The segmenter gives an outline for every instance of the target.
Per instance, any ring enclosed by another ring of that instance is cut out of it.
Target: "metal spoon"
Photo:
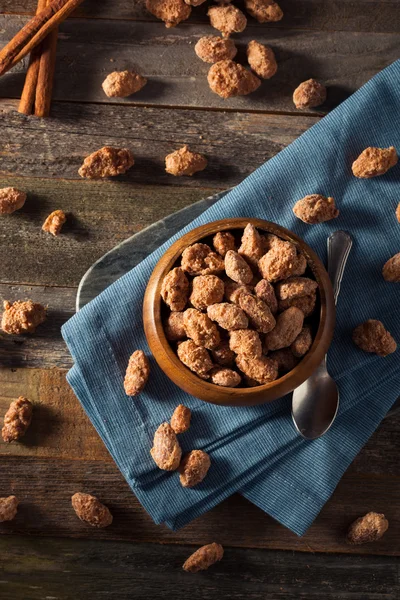
[[[322,436],[327,432],[335,420],[339,405],[339,392],[336,384],[327,371],[326,356],[315,371],[304,383],[294,390],[292,401],[292,417],[296,428],[303,437],[311,440]],[[336,304],[345,267],[352,245],[352,239],[346,231],[336,231],[327,239],[328,261],[328,271],[333,287],[335,304]]]

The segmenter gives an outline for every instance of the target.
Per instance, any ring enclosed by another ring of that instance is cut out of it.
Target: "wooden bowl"
[[[306,380],[321,362],[329,347],[333,334],[335,322],[335,306],[332,287],[328,274],[319,258],[304,241],[288,230],[276,224],[264,220],[249,218],[236,218],[215,221],[196,228],[183,236],[168,249],[156,265],[148,283],[144,299],[143,312],[145,334],[152,353],[161,369],[174,383],[186,392],[204,401],[214,404],[232,406],[249,406],[269,402],[279,398],[292,391]],[[166,337],[164,332],[163,319],[164,304],[160,293],[163,279],[172,268],[179,265],[181,255],[185,248],[197,242],[202,241],[220,231],[229,230],[243,230],[249,222],[262,231],[271,233],[291,242],[305,255],[309,266],[319,286],[320,311],[315,326],[316,331],[311,349],[293,370],[271,383],[251,388],[225,388],[201,379],[181,363]]]

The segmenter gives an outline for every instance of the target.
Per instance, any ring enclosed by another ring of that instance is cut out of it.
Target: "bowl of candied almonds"
[[[324,358],[332,339],[335,321],[335,307],[331,282],[322,262],[305,242],[288,230],[274,223],[253,218],[235,218],[212,222],[194,229],[172,244],[157,264],[149,280],[144,299],[143,314],[145,332],[150,349],[159,366],[172,381],[186,392],[206,402],[230,406],[256,405],[275,400],[294,390],[308,378]]]

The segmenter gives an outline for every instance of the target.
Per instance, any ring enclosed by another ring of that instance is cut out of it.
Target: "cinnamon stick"
[[[0,76],[5,73],[23,58],[46,37],[49,33],[60,25],[84,0],[51,0],[44,10],[32,18],[0,52]]]
[[[24,86],[18,110],[21,114],[31,115],[34,107],[36,88],[38,78],[41,52],[41,45],[37,45],[33,50],[30,57],[30,60],[27,72]],[[47,0],[38,0],[36,15],[40,13],[46,6]]]
[[[58,34],[58,28],[55,28],[45,39],[41,45],[42,50],[36,89],[35,104],[35,115],[39,117],[48,117],[50,112],[53,84],[55,69]],[[48,4],[51,0],[47,0]]]

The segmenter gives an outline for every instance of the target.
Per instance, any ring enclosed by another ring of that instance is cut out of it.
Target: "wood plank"
[[[30,196],[23,209],[11,215],[3,216],[0,223],[0,247],[4,247],[0,279],[4,282],[76,287],[87,269],[99,258],[116,245],[140,230],[175,211],[214,193],[215,189],[203,188],[196,189],[134,186],[128,182],[93,183],[37,179],[0,178],[0,186],[13,185],[27,191]],[[69,217],[61,235],[56,238],[42,231],[41,227],[47,215],[55,209],[63,209]],[[70,304],[69,292],[61,292],[61,296]]]
[[[400,415],[385,419],[346,473],[332,497],[305,536],[300,539],[241,497],[236,495],[178,532],[172,532],[163,526],[155,526],[134,496],[97,436],[65,381],[65,373],[55,369],[49,370],[20,369],[13,372],[4,369],[0,373],[1,386],[0,415],[4,413],[11,399],[20,394],[29,396],[35,403],[35,416],[30,431],[22,444],[1,445],[0,491],[4,494],[14,493],[21,498],[21,510],[15,522],[0,525],[0,533],[16,534],[53,535],[139,542],[185,543],[202,544],[214,536],[226,545],[319,552],[368,553],[393,555],[400,554],[400,540],[398,524],[400,520],[400,505],[392,500],[400,494],[400,466],[396,459],[400,436]],[[386,514],[392,526],[380,543],[356,547],[347,546],[344,541],[344,533],[350,521],[372,509]],[[77,520],[71,509],[69,498],[76,491],[85,491],[97,495],[111,508],[115,518],[113,526],[106,530],[92,530]]]
[[[54,103],[53,118],[44,120],[23,116],[15,111],[18,102],[9,100],[0,103],[0,124],[2,132],[2,145],[0,169],[1,183],[8,186],[15,176],[55,178],[62,194],[63,183],[58,179],[76,179],[81,184],[77,187],[69,186],[68,191],[75,197],[80,193],[84,199],[79,205],[86,207],[95,194],[99,196],[99,209],[105,203],[104,196],[109,193],[112,200],[108,205],[108,216],[113,205],[124,207],[138,191],[142,195],[140,206],[150,210],[142,200],[146,190],[140,190],[135,186],[145,184],[152,195],[156,189],[147,185],[164,185],[224,189],[237,184],[264,162],[276,154],[320,119],[315,117],[299,116],[289,118],[283,115],[249,114],[121,106]],[[78,170],[85,156],[106,144],[121,147],[128,147],[135,155],[135,165],[122,177],[101,182],[93,182],[79,178]],[[191,177],[174,177],[165,172],[165,156],[186,143],[196,151],[204,153],[210,161],[206,170]],[[174,188],[163,192],[172,196],[155,199],[151,204],[157,206],[167,205],[170,213],[182,206],[182,199],[174,207],[172,200],[176,193]],[[154,220],[161,218],[161,210],[152,214]],[[58,196],[58,190],[46,192]],[[137,204],[134,209],[138,217]]]
[[[400,6],[397,1],[389,0],[361,0],[349,2],[335,0],[327,2],[323,0],[280,0],[279,4],[284,12],[284,19],[280,22],[267,25],[263,23],[260,27],[280,27],[306,29],[355,31],[372,32],[400,32]],[[154,17],[146,11],[143,0],[119,0],[98,2],[98,0],[87,0],[72,16],[89,18],[108,19],[139,20],[154,21]],[[36,7],[36,0],[1,0],[1,12],[6,13],[33,14]],[[206,22],[206,11],[207,3],[193,10],[189,23]],[[239,1],[234,4],[242,8],[243,2]],[[249,21],[253,26],[257,23],[249,17]]]
[[[357,597],[366,600],[397,600],[399,591],[399,566],[395,558],[345,556],[308,556],[281,552],[273,553],[247,549],[225,548],[224,559],[205,573],[191,574],[182,571],[182,563],[195,549],[191,546],[165,546],[153,544],[102,543],[85,541],[48,539],[45,544],[33,538],[14,537],[0,539],[0,550],[2,557],[0,589],[10,598],[17,600],[73,600],[78,590],[81,598],[95,598],[106,597],[110,600],[143,600],[172,597],[178,600],[189,597],[194,600],[202,600],[206,598],[263,600],[295,600],[301,599],[352,600]]]
[[[124,104],[160,105],[260,111],[295,111],[292,99],[293,91],[302,80],[314,77],[329,85],[328,100],[324,109],[332,108],[374,75],[399,57],[398,33],[384,33],[369,35],[364,33],[334,32],[259,28],[251,26],[238,38],[240,62],[245,62],[245,46],[252,38],[271,45],[276,53],[279,69],[277,74],[249,96],[224,100],[209,90],[206,78],[209,66],[197,58],[193,46],[200,37],[212,31],[208,25],[184,25],[173,30],[167,29],[160,23],[125,21],[82,20],[67,20],[60,28],[54,94],[54,99],[104,103],[109,102],[101,87],[101,83],[109,72],[117,69],[136,68],[149,79],[148,85],[132,98],[114,102]],[[27,58],[0,80],[0,96],[16,98],[20,96],[27,63]],[[0,44],[5,44],[27,19],[8,15],[0,32]],[[325,111],[311,110],[315,115]]]

